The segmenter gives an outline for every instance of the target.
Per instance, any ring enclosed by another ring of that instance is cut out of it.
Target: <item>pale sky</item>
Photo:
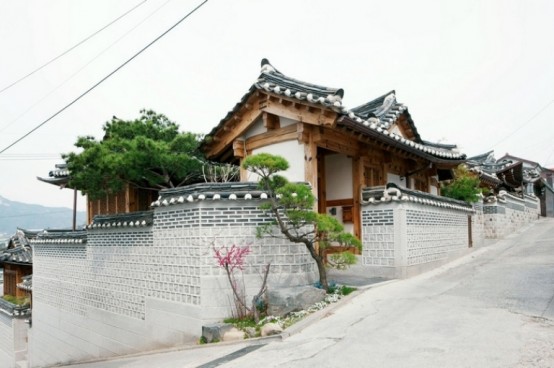
[[[423,139],[457,144],[468,157],[494,149],[497,159],[506,152],[538,162],[547,167],[554,167],[554,131],[550,123],[554,116],[554,2],[549,0],[372,1],[282,0],[209,0],[201,9],[88,95],[18,144],[0,156],[0,195],[10,200],[53,206],[72,207],[72,193],[38,181],[35,176],[45,176],[60,161],[59,154],[73,150],[73,145],[79,135],[101,137],[103,124],[114,115],[124,119],[134,119],[142,108],[154,109],[180,124],[183,130],[208,133],[239,100],[259,75],[261,59],[265,57],[284,74],[309,82],[346,90],[343,105],[352,108],[394,89],[398,100],[407,106]],[[138,8],[88,41],[25,80],[0,93],[0,150],[12,143],[103,78],[201,2],[189,0],[125,0],[55,0],[14,1],[0,0],[0,90],[68,49],[138,4]],[[85,197],[79,197],[79,209],[85,209]]]

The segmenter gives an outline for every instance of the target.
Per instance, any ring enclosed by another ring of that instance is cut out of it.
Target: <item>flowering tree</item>
[[[243,318],[251,314],[257,324],[259,321],[259,313],[257,306],[260,299],[266,289],[267,279],[270,267],[269,262],[266,266],[262,284],[258,293],[253,297],[251,307],[247,306],[244,293],[239,290],[239,285],[235,276],[235,271],[238,270],[243,271],[245,266],[246,256],[252,252],[249,246],[236,246],[234,243],[230,248],[225,246],[218,249],[214,248],[214,256],[217,261],[219,266],[223,268],[226,272],[233,294],[235,305],[237,312],[237,317]]]

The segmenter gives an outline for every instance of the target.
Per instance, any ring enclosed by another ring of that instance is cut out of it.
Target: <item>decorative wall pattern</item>
[[[451,254],[455,253],[468,247],[468,217],[467,213],[451,210],[443,210],[431,208],[425,209],[406,209],[406,230],[407,252],[407,265],[409,266],[434,262],[440,260],[447,260]]]

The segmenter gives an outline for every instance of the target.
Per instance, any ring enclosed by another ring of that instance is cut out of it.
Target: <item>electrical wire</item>
[[[0,161],[13,161],[44,160],[60,160],[61,158],[60,154],[54,153],[25,153],[21,154],[7,154],[0,156]]]
[[[53,58],[34,70],[18,79],[0,90],[0,94],[24,80],[52,63],[84,43],[99,33],[115,23],[145,3],[148,0],[143,0],[143,1],[121,15],[103,27],[96,31],[68,49],[57,56]]]
[[[120,41],[132,32],[150,18],[162,8],[168,4],[172,0],[168,0],[157,8],[133,27],[112,43],[98,54],[67,78],[60,84],[53,89],[37,101],[30,106],[20,114],[12,120],[0,128],[0,132],[4,131],[11,126],[16,122],[22,117],[43,101],[49,97],[87,67],[91,64],[102,55]]]
[[[56,112],[48,118],[0,151],[0,155],[17,144],[64,111],[70,107],[105,81],[133,60],[142,53],[172,30],[194,13],[209,0],[205,0],[179,20],[173,25],[140,50],[114,70],[100,80],[91,87]]]
[[[492,148],[496,148],[499,144],[505,141],[512,136],[517,132],[523,128],[532,121],[544,112],[550,105],[554,103],[554,99],[550,101],[540,110],[529,119],[509,134],[492,146]]]

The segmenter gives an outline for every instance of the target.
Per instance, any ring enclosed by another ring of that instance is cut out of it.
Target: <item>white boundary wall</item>
[[[261,201],[240,199],[242,201],[220,200],[187,202],[158,207],[154,212],[153,225],[145,227],[100,227],[89,230],[87,244],[38,244],[34,245],[33,306],[33,326],[30,330],[29,353],[32,367],[38,367],[97,359],[180,345],[200,338],[202,325],[231,316],[232,298],[226,275],[216,264],[212,247],[251,244],[252,252],[247,258],[245,273],[247,301],[259,290],[262,267],[271,261],[272,266],[268,287],[303,285],[316,282],[315,264],[303,246],[289,243],[275,238],[255,239],[256,227],[269,219],[258,207]]]
[[[468,212],[459,210],[432,206],[409,202],[391,202],[382,204],[362,206],[362,240],[363,246],[362,261],[367,270],[367,275],[389,278],[406,278],[437,267],[468,252],[469,247],[468,224]]]

